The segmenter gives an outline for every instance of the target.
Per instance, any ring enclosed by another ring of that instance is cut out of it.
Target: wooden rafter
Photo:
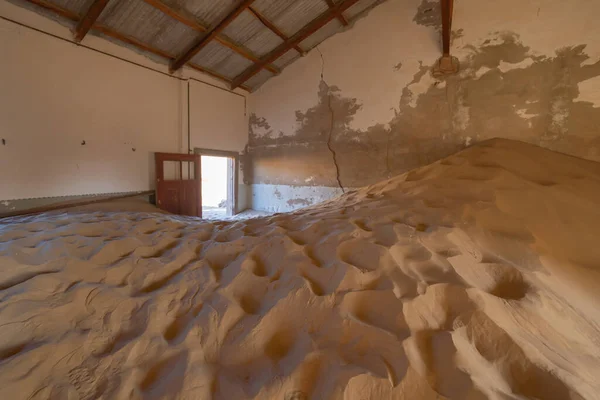
[[[238,16],[252,4],[254,0],[243,0],[239,5],[220,21],[217,25],[207,32],[204,36],[200,38],[194,43],[182,54],[173,61],[170,66],[170,71],[173,72],[178,70],[189,61],[224,29]],[[262,65],[263,68],[265,66],[271,62]]]
[[[342,12],[338,12],[340,13],[336,14],[337,19],[341,22],[343,26],[348,26],[348,22],[344,16]],[[328,5],[330,9],[336,8],[335,7],[335,3],[332,1],[334,0],[326,0],[326,2]]]
[[[172,18],[199,32],[207,32],[209,29],[194,19],[189,17],[178,11],[171,6],[166,4],[161,0],[142,0]],[[214,39],[219,43],[231,49],[245,58],[254,62],[259,61],[259,58],[251,52],[222,35],[217,35]],[[276,74],[280,72],[278,68],[268,64],[265,68]]]
[[[360,0],[347,0],[335,5],[334,8],[330,8],[299,31],[263,57],[261,58],[260,62],[256,63],[248,68],[234,79],[232,85],[232,89],[237,88],[261,70],[267,64],[271,63],[304,40],[335,18],[341,13],[359,1]]]
[[[441,0],[442,24],[442,38],[443,56],[449,56],[450,52],[450,43],[453,8],[453,0]]]
[[[169,60],[173,60],[174,56],[168,53],[141,42],[135,38],[119,33],[104,25],[95,22],[90,29],[98,32],[144,51]],[[30,3],[36,5],[54,13],[71,21],[76,22],[80,20],[80,16],[69,10],[56,5],[45,0],[26,0]],[[231,85],[232,81],[228,78],[218,73],[200,66],[189,62],[187,65],[194,69],[211,76],[224,82]],[[251,91],[248,87],[242,86],[241,88],[247,91]]]
[[[96,21],[97,19],[108,4],[109,0],[95,0],[91,5],[85,15],[81,19],[78,23],[75,29],[74,33],[74,37],[75,41],[80,42],[84,38]]]
[[[248,9],[262,24],[285,41],[288,40],[288,36],[286,35],[279,29],[270,21],[263,15],[253,7],[251,5]],[[293,48],[301,54],[305,54],[304,50],[298,45]]]

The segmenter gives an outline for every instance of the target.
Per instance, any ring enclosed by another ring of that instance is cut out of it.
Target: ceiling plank
[[[89,8],[87,12],[78,23],[75,29],[74,34],[74,38],[76,42],[80,42],[87,34],[91,27],[93,26],[97,19],[108,4],[109,0],[95,0]]]
[[[199,32],[205,32],[209,29],[191,17],[187,16],[160,0],[142,0],[145,2],[172,18]],[[231,49],[245,58],[254,62],[260,61],[258,57],[248,50],[230,40],[222,35],[217,35],[214,39],[219,43]],[[277,75],[280,71],[276,66],[268,65],[264,67]]]
[[[251,5],[248,9],[260,22],[278,36],[285,41],[288,40],[288,36],[286,35],[270,21],[263,15],[253,7]],[[298,45],[294,46],[294,48],[296,51],[303,55],[306,52]]]
[[[271,63],[314,33],[332,20],[336,18],[338,14],[346,10],[360,0],[345,0],[324,12],[320,16],[313,20],[299,31],[263,57],[259,62],[248,68],[233,80],[232,89],[237,88],[261,70],[264,65]]]
[[[453,7],[453,0],[441,0],[442,24],[442,34],[443,56],[450,56],[450,43],[452,19]]]
[[[173,60],[174,56],[168,53],[141,42],[134,38],[117,32],[108,27],[98,23],[94,23],[90,29],[127,44],[131,45],[139,50],[144,51],[169,60]],[[80,18],[76,13],[44,0],[26,0],[27,2],[43,8],[76,23]],[[232,80],[216,72],[192,63],[187,63],[191,68],[206,74],[231,85]],[[250,88],[243,86],[239,86],[243,89],[250,92]]]
[[[25,0],[30,3],[45,9],[54,13],[71,21],[77,22],[80,19],[78,14],[69,10],[56,5],[45,0]]]
[[[341,22],[343,26],[348,26],[348,22],[344,16],[342,12],[338,12],[340,13],[336,14],[337,19]],[[335,8],[335,2],[334,4],[333,0],[326,0],[326,2],[328,5],[330,9]]]
[[[203,36],[194,43],[182,54],[175,59],[170,65],[170,71],[174,72],[181,68],[185,64],[189,61],[224,29],[238,16],[252,4],[254,0],[242,0],[234,10],[233,10],[216,25]],[[266,65],[271,63],[265,63],[262,67]]]

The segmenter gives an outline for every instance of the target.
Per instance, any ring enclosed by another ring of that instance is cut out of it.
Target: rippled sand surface
[[[3,399],[567,399],[600,399],[600,165],[517,142],[493,139],[428,166],[298,212],[250,220],[211,223],[157,212],[153,209],[89,208],[0,220],[0,385]]]

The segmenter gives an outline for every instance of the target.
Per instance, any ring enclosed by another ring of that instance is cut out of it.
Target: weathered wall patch
[[[437,160],[478,141],[498,137],[525,141],[584,158],[600,161],[600,38],[590,45],[588,36],[570,45],[557,47],[550,53],[546,47],[541,52],[525,41],[517,30],[496,30],[465,41],[469,34],[469,20],[455,21],[454,46],[461,58],[461,73],[441,79],[434,78],[430,72],[440,50],[424,40],[425,53],[420,61],[403,52],[403,42],[395,49],[375,47],[371,50],[357,44],[357,51],[367,52],[376,64],[380,52],[398,51],[398,61],[387,66],[389,74],[372,75],[329,60],[340,58],[339,42],[347,44],[348,40],[333,38],[321,45],[319,59],[310,56],[299,62],[327,64],[327,76],[306,76],[306,83],[316,91],[316,101],[311,108],[290,110],[294,100],[269,98],[269,89],[297,76],[285,73],[265,85],[258,94],[250,124],[248,156],[250,171],[247,175],[251,184],[339,187],[357,187],[364,186]],[[414,37],[423,40],[437,35],[438,2],[426,1],[404,5],[392,0],[388,8],[406,13],[405,7],[412,6]],[[390,94],[398,92],[394,85],[401,80],[404,85],[396,99],[391,120],[377,120],[365,129],[357,128],[353,120],[381,102],[380,96],[390,103]],[[378,26],[384,31],[396,29],[376,23],[387,3],[373,11],[363,22],[371,27]],[[389,77],[389,94],[377,80]],[[312,198],[292,202],[298,205],[313,204]],[[341,35],[349,35],[360,28],[361,20],[355,28]],[[369,91],[368,82],[374,82],[377,92]],[[351,73],[355,74],[356,82],[346,78]],[[307,72],[315,69],[304,66]],[[367,93],[359,97],[356,92]]]

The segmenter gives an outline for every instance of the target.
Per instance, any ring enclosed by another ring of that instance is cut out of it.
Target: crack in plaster
[[[330,130],[327,142],[327,146],[332,155],[333,162],[335,166],[336,170],[336,179],[339,186],[343,193],[345,193],[345,190],[341,182],[340,175],[340,169],[339,165],[337,161],[337,156],[331,144],[334,126],[335,119],[334,118],[334,112],[331,106],[331,94],[328,94],[328,105],[331,115],[330,120],[331,118]]]
[[[325,60],[321,51],[317,46],[316,48],[320,55],[322,63],[321,68],[321,82],[327,86],[328,104],[330,115],[330,127],[327,142],[327,146],[332,155],[332,159],[336,170],[336,179],[339,186],[343,193],[345,193],[345,190],[341,182],[340,175],[340,169],[339,165],[337,161],[337,157],[336,153],[331,144],[335,121],[334,116],[334,112],[331,103],[331,98],[332,96],[330,92],[329,85],[325,82],[324,77]]]
[[[392,172],[390,164],[390,157],[389,159],[390,152],[391,136],[392,132],[389,128],[387,129],[388,135],[387,133],[386,152],[386,167],[388,178],[392,178]]]
[[[322,82],[323,81],[324,83],[324,75],[325,61],[323,55],[318,46],[315,46],[316,49],[320,55],[321,61],[321,72],[320,77]]]
[[[276,138],[266,134],[268,123],[265,118],[251,116],[252,132],[250,146],[258,173],[253,183],[306,185],[305,178],[311,176],[310,186],[338,187],[342,165],[346,189],[368,185],[382,179],[432,162],[476,142],[494,137],[503,137],[521,140],[589,159],[599,159],[600,140],[596,134],[599,115],[590,94],[596,93],[595,88],[587,88],[581,83],[600,76],[600,61],[583,65],[590,57],[584,52],[585,44],[557,49],[554,57],[536,56],[515,32],[494,32],[478,46],[468,45],[469,54],[465,57],[461,74],[436,81],[430,75],[430,67],[421,62],[411,82],[403,88],[399,106],[391,120],[362,129],[351,128],[351,122],[362,105],[356,98],[345,96],[341,88],[324,82],[324,58],[317,73],[322,75],[317,94],[317,103],[310,108],[295,111],[297,127]],[[334,165],[330,161],[335,151]],[[574,101],[580,97],[588,101]]]

